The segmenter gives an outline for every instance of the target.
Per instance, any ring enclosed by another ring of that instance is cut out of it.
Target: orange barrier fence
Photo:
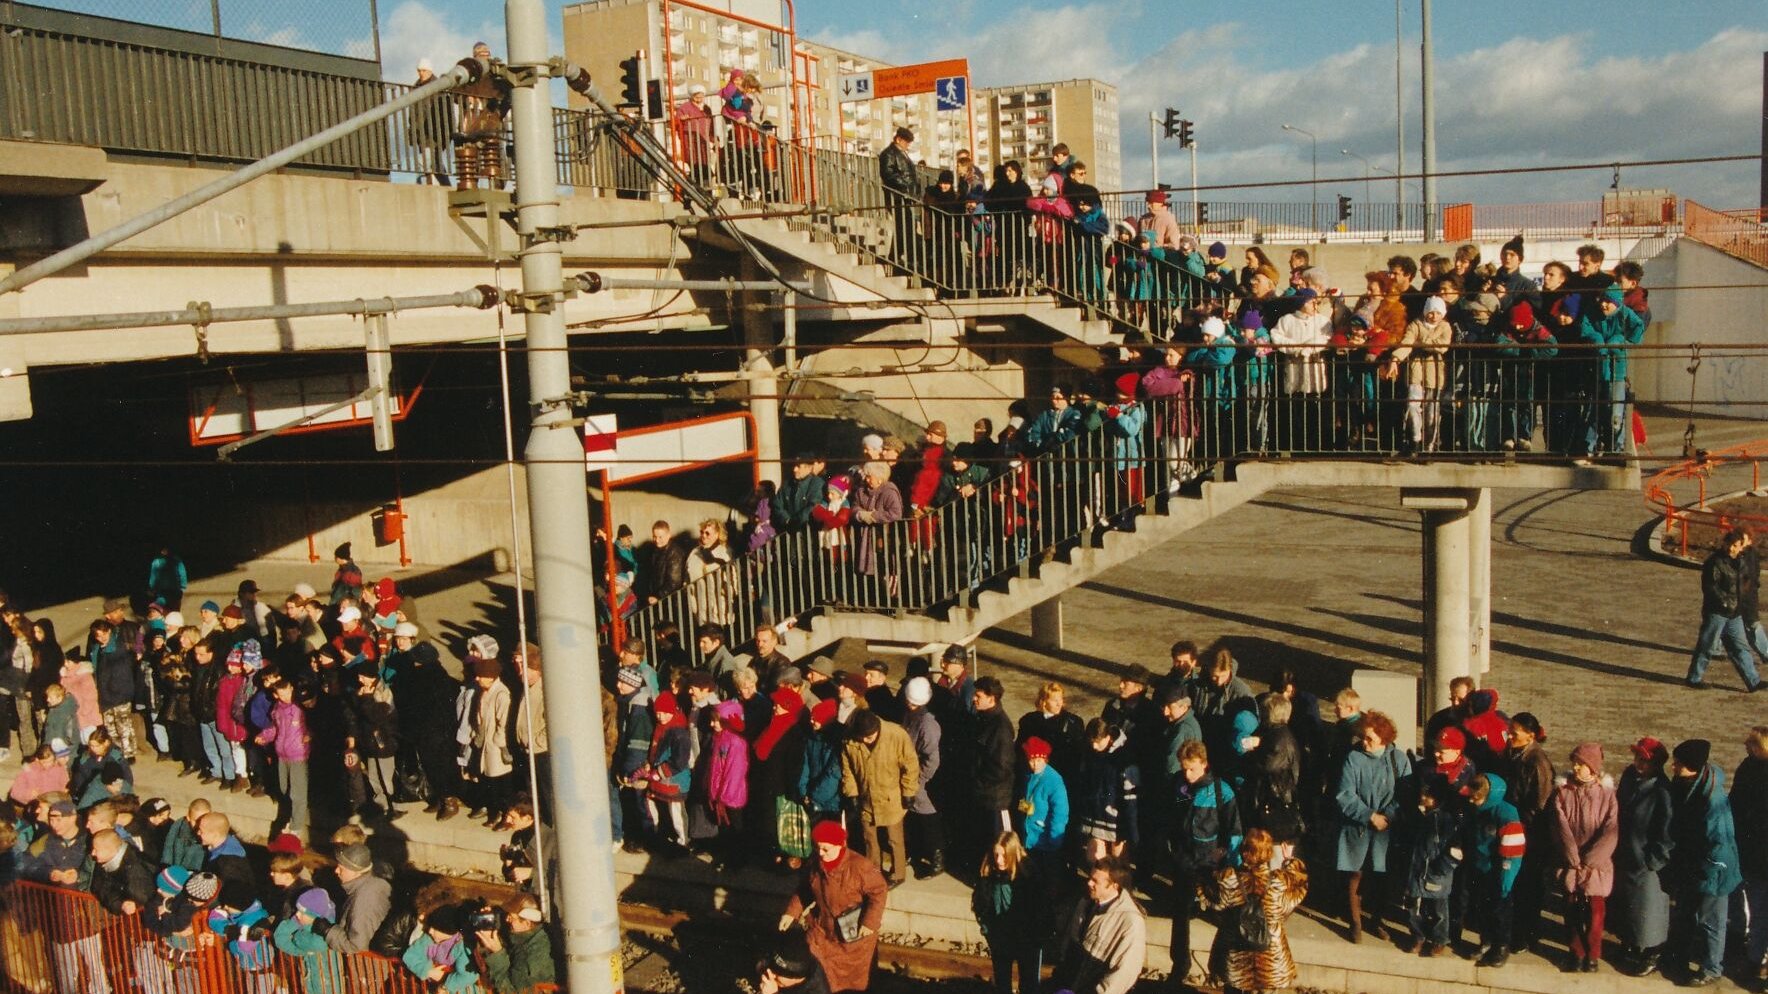
[[[1708,508],[1709,481],[1716,470],[1724,467],[1749,465],[1751,473],[1750,491],[1760,490],[1762,485],[1761,462],[1768,457],[1768,440],[1759,440],[1714,451],[1704,452],[1658,472],[1645,483],[1643,490],[1645,503],[1664,519],[1660,538],[1665,549],[1673,549],[1681,556],[1690,556],[1690,528],[1710,528],[1719,534],[1733,527],[1745,527],[1753,533],[1768,533],[1768,516]]]
[[[1714,210],[1690,200],[1685,205],[1685,232],[1687,236],[1726,253],[1764,267],[1768,267],[1768,220],[1768,207],[1729,211]]]
[[[20,881],[0,890],[0,990],[9,994],[53,994],[58,991],[79,991],[85,994],[124,994],[137,988],[148,994],[419,994],[439,989],[392,959],[370,953],[343,955],[327,951],[299,956],[283,953],[273,943],[271,922],[241,943],[216,934],[200,915],[182,930],[164,937],[147,927],[141,914],[112,915],[87,893]]]

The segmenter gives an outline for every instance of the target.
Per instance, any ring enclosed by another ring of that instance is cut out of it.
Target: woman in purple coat
[[[1572,750],[1570,773],[1559,782],[1553,804],[1560,859],[1556,875],[1568,898],[1567,922],[1571,957],[1564,969],[1568,972],[1595,972],[1599,961],[1606,914],[1606,902],[1613,889],[1615,876],[1614,857],[1619,838],[1619,807],[1612,780],[1603,774],[1603,751],[1598,743],[1584,742]]]

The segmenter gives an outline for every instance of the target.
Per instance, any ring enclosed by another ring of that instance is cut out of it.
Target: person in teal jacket
[[[445,905],[430,912],[424,922],[424,931],[404,952],[400,960],[412,974],[435,985],[434,989],[449,992],[466,992],[474,990],[479,985],[479,976],[472,968],[472,956],[462,929],[464,925],[461,909],[454,905]]]
[[[286,955],[300,959],[304,991],[308,994],[325,994],[345,989],[343,958],[330,949],[324,937],[315,928],[327,929],[333,925],[337,916],[335,904],[325,889],[313,887],[297,896],[295,914],[278,924],[271,934],[275,947]]]
[[[1130,509],[1143,500],[1144,431],[1147,421],[1147,408],[1135,400],[1140,377],[1136,372],[1122,374],[1115,382],[1116,401],[1104,408],[1105,428],[1111,441],[1114,468],[1117,474],[1118,486],[1114,506],[1107,509],[1107,514]]]
[[[1670,832],[1673,843],[1669,863],[1662,874],[1674,898],[1670,930],[1671,942],[1665,950],[1666,966],[1694,961],[1698,966],[1687,985],[1704,986],[1716,983],[1721,974],[1726,943],[1730,894],[1743,883],[1732,810],[1724,786],[1724,771],[1709,762],[1711,743],[1697,738],[1678,744],[1672,751],[1670,794],[1673,804]]]
[[[843,727],[836,721],[839,705],[837,699],[831,698],[820,702],[809,710],[810,734],[804,737],[804,756],[797,783],[797,794],[813,817],[839,815],[841,808],[840,789],[844,735]]]
[[[1472,889],[1472,910],[1481,938],[1478,966],[1499,967],[1507,962],[1514,908],[1510,896],[1523,862],[1526,846],[1526,834],[1516,808],[1505,799],[1508,786],[1502,777],[1493,773],[1480,773],[1471,782],[1469,799],[1472,809],[1466,821],[1466,852]]]
[[[1057,384],[1051,391],[1051,407],[1043,412],[1027,426],[1025,434],[1025,448],[1028,454],[1037,455],[1055,451],[1079,434],[1083,426],[1082,412],[1071,405],[1072,393],[1069,388]]]
[[[1628,348],[1642,342],[1646,329],[1644,321],[1638,313],[1624,305],[1622,288],[1615,286],[1607,289],[1599,299],[1600,315],[1586,325],[1588,337],[1598,344],[1601,358],[1601,375],[1598,423],[1595,427],[1598,434],[1596,451],[1620,453],[1625,451],[1627,434]]]
[[[1031,736],[1021,746],[1029,772],[1022,782],[1018,810],[1021,833],[1026,849],[1035,854],[1060,854],[1065,843],[1069,817],[1068,792],[1061,775],[1048,764],[1052,746],[1040,737]]]
[[[773,523],[781,532],[800,530],[810,523],[812,510],[824,500],[826,481],[814,471],[814,458],[808,455],[801,454],[794,459],[791,466],[792,478],[780,486],[772,500]]]

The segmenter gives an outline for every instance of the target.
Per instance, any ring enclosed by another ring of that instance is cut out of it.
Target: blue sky
[[[1393,0],[1209,0],[895,0],[797,0],[800,35],[897,63],[961,56],[969,58],[978,86],[1093,75],[1120,87],[1126,188],[1149,182],[1147,115],[1171,105],[1197,122],[1202,183],[1307,178],[1311,143],[1280,128],[1286,121],[1318,134],[1320,176],[1360,178],[1318,192],[1324,202],[1339,193],[1363,197],[1362,165],[1339,152],[1346,148],[1389,170],[1395,161],[1394,10]],[[1768,3],[1763,0],[1569,0],[1438,0],[1434,5],[1439,169],[1454,170],[1755,152],[1760,146],[1763,50],[1768,50]],[[403,79],[419,55],[446,61],[481,37],[502,48],[502,4],[492,0],[378,0],[388,77]],[[367,0],[221,0],[224,21],[256,37],[335,50],[365,51]],[[1611,182],[1607,171],[1440,182],[1444,201],[1523,202],[1596,198]],[[1666,187],[1723,208],[1757,201],[1757,164],[1626,170],[1623,186]],[[1419,160],[1418,48],[1420,0],[1403,0],[1406,164],[1415,171]],[[206,19],[209,0],[42,0],[49,5],[168,21]],[[1299,189],[1208,193],[1215,199],[1306,199]],[[1175,143],[1161,147],[1169,183],[1182,159]],[[563,0],[547,0],[556,39]],[[1391,182],[1372,199],[1391,200]]]

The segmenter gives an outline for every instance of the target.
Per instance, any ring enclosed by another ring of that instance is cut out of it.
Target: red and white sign
[[[586,467],[591,473],[606,472],[609,483],[616,484],[664,476],[682,470],[753,456],[752,421],[748,415],[740,413],[618,431],[614,414],[592,415],[585,422]]]
[[[587,470],[592,473],[607,470],[618,461],[618,435],[617,416],[612,414],[587,415],[584,425],[584,443]]]

